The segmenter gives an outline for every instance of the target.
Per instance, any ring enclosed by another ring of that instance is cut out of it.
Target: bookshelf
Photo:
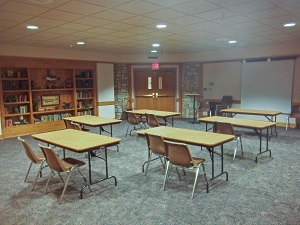
[[[80,115],[97,115],[96,99],[95,74],[95,62],[87,62],[67,60],[37,59],[21,58],[14,58],[13,65],[8,57],[0,57],[0,68],[1,74],[0,91],[2,138],[41,132],[45,132],[64,128],[64,124],[62,120],[65,117]]]

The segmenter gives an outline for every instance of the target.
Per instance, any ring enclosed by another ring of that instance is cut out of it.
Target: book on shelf
[[[17,96],[16,97],[16,101],[18,102],[22,102],[27,101],[27,95],[19,95]]]
[[[26,105],[18,107],[20,108],[19,112],[22,114],[23,114],[28,112],[28,105]]]
[[[13,120],[11,119],[6,119],[5,121],[5,125],[6,127],[10,127],[13,126]]]

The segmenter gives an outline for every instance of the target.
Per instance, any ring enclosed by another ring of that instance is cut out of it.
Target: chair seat
[[[45,156],[43,153],[44,152],[38,152],[37,151],[36,156],[40,162],[44,160],[45,160],[46,157]]]
[[[80,160],[78,160],[74,158],[64,158],[62,162],[65,167],[70,168],[75,166],[79,167],[85,165],[86,163]]]
[[[201,163],[205,162],[205,159],[201,158],[193,157],[194,163],[197,164],[193,166],[195,166],[200,164]],[[191,162],[191,164],[192,164],[192,163]]]

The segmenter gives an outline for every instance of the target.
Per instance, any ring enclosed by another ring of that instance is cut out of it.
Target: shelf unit
[[[15,59],[13,64],[7,59],[12,57],[5,57],[0,63],[1,77],[0,87],[2,91],[0,92],[1,114],[2,137],[8,137],[31,134],[33,133],[50,131],[64,128],[63,118],[66,117],[80,115],[97,115],[96,83],[95,70],[96,62],[86,62],[66,60],[38,59],[19,58]]]

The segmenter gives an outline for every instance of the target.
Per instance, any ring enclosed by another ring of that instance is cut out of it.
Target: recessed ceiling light
[[[292,22],[293,23],[288,23],[284,24],[284,27],[291,27],[296,25],[296,23]]]
[[[164,24],[158,24],[156,27],[160,29],[161,29],[168,27]]]
[[[154,47],[159,47],[161,45],[159,43],[155,43],[151,45]]]
[[[237,42],[236,40],[229,40],[228,43],[233,44]]]
[[[33,30],[38,29],[38,26],[32,25],[27,25],[27,29],[32,29]]]
[[[86,43],[82,41],[78,41],[77,44],[78,45],[84,45]]]
[[[157,50],[151,50],[151,53],[157,53]]]

